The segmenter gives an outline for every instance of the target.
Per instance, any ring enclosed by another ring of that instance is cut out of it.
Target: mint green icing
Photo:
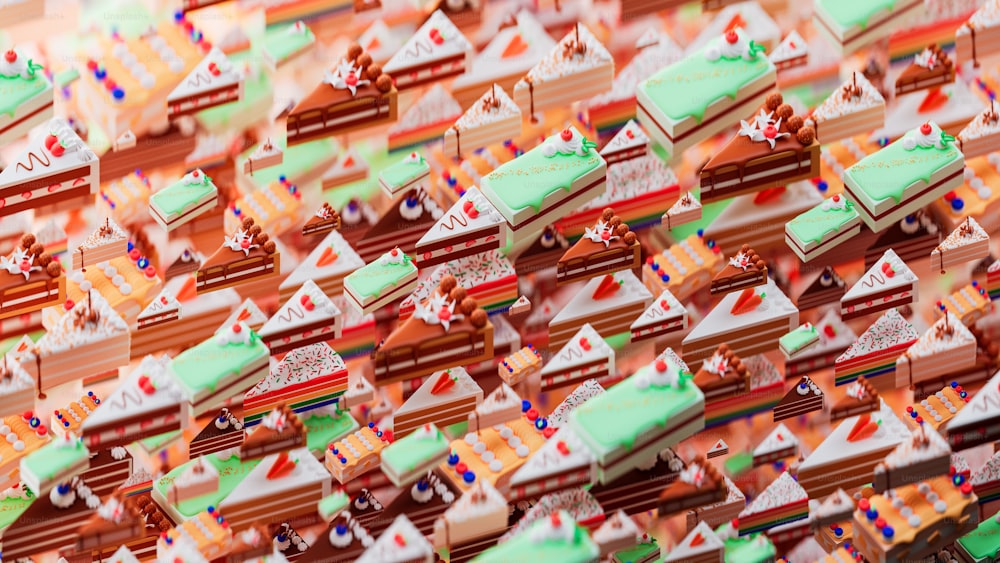
[[[542,146],[538,146],[511,161],[505,163],[481,179],[481,190],[492,200],[500,200],[509,208],[516,211],[530,207],[539,213],[544,199],[559,190],[569,192],[576,180],[601,166],[604,162],[596,151],[591,150],[586,156],[559,154],[548,157],[543,154]],[[558,134],[548,138],[554,140],[558,139]]]
[[[774,73],[774,65],[761,52],[752,60],[720,58],[711,62],[705,55],[705,50],[715,43],[711,42],[700,50],[661,70],[639,84],[638,88],[667,116],[676,121],[693,118],[700,124],[708,107],[725,96],[734,101],[741,89],[770,72]]]
[[[774,560],[776,553],[776,548],[769,538],[759,533],[748,534],[748,535],[729,538],[724,541],[724,554],[726,563],[763,563]],[[724,530],[731,526],[731,523],[726,523],[716,529],[717,534],[725,535]]]
[[[570,414],[570,423],[584,441],[599,444],[602,448],[611,449],[623,447],[630,451],[640,435],[656,427],[663,427],[673,418],[692,405],[704,400],[704,395],[692,381],[691,373],[681,373],[679,386],[649,386],[641,389],[635,382],[637,377],[643,377],[655,368],[648,364],[626,380],[612,387],[605,393],[587,400]],[[671,369],[679,369],[672,364]],[[668,358],[667,363],[673,364]]]
[[[363,297],[379,298],[385,291],[396,287],[407,278],[415,274],[417,270],[410,257],[404,254],[402,263],[381,263],[381,259],[376,260],[369,264],[354,271],[345,278],[344,283],[356,294]]]
[[[347,412],[342,411],[335,415],[312,412],[300,415],[307,429],[307,446],[310,451],[323,453],[329,444],[358,429],[359,423]]]
[[[750,470],[753,466],[753,456],[751,452],[737,452],[729,456],[729,457],[724,463],[724,467],[728,475],[734,477],[742,474]]]
[[[292,180],[316,169],[319,163],[332,158],[339,151],[337,142],[328,137],[286,147],[283,140],[274,139],[274,144],[284,151],[282,164],[257,171],[249,179],[258,187],[263,188],[279,180],[279,176],[283,175]],[[249,149],[241,155],[240,162],[246,159],[254,150]]]
[[[29,60],[29,66],[34,70],[34,74],[26,80],[20,76],[8,77],[0,75],[0,114],[13,116],[18,107],[32,99],[46,90],[51,90],[51,84],[42,72],[42,66]]]
[[[964,160],[964,156],[953,142],[946,143],[945,148],[925,147],[916,146],[913,150],[906,150],[903,145],[903,140],[914,135],[912,130],[903,137],[880,150],[864,158],[844,171],[845,183],[849,179],[859,189],[875,202],[880,202],[891,197],[897,205],[901,202],[905,189],[919,180],[928,184],[935,173],[958,160]]]
[[[295,24],[288,25],[280,25],[268,27],[265,33],[264,42],[264,50],[279,64],[301,50],[307,47],[315,42],[315,34],[306,26],[301,34],[290,31]]]
[[[338,491],[321,499],[318,505],[318,512],[325,518],[331,517],[339,513],[343,510],[347,508],[351,498],[344,491]]]
[[[63,444],[63,438],[57,438],[21,459],[21,471],[29,473],[35,476],[45,484],[65,472],[80,464],[85,463],[89,458],[89,451],[78,438],[70,445]]]
[[[437,427],[432,427],[433,436],[425,436],[423,427],[417,430],[385,447],[381,453],[381,461],[382,465],[399,475],[411,472],[426,464],[433,462],[434,458],[439,458],[442,462],[449,452],[450,442]]]
[[[549,518],[542,518],[535,522],[526,530],[491,548],[472,559],[472,563],[503,563],[537,561],[557,561],[561,563],[587,563],[598,560],[599,549],[584,529],[563,512],[562,526],[573,526],[573,533],[570,541],[549,537],[535,538],[533,533],[540,527],[550,525]]]
[[[244,72],[243,97],[239,100],[203,110],[197,113],[197,120],[210,131],[216,131],[228,127],[236,116],[244,117],[247,111],[273,97],[273,91],[268,73],[259,70],[255,72]],[[234,66],[238,67],[245,62],[253,68],[257,68],[259,57],[248,50],[228,56]],[[254,171],[254,179],[261,172]],[[271,105],[269,100],[266,105]]]
[[[786,334],[779,339],[779,343],[782,348],[789,352],[795,352],[801,349],[808,344],[818,338],[818,331],[813,324],[799,326],[794,330]]]
[[[986,518],[972,531],[960,538],[957,543],[970,555],[977,561],[982,560],[991,561],[1000,556],[1000,523],[995,515]]]
[[[0,501],[0,533],[16,521],[20,516],[34,501],[36,497],[30,490],[25,489],[24,498],[6,498]]]
[[[644,560],[655,552],[657,553],[661,550],[654,540],[652,543],[642,543],[630,548],[625,549],[614,552],[613,559],[616,563],[636,563],[637,561]]]
[[[195,206],[199,200],[208,196],[217,190],[214,184],[208,176],[204,176],[205,181],[192,184],[185,184],[183,178],[150,196],[150,203],[155,205],[162,212],[167,215],[180,215],[186,210]]]
[[[155,452],[159,450],[164,446],[170,442],[183,434],[183,430],[176,430],[167,432],[154,436],[143,439],[138,441],[142,448],[149,452]]]
[[[235,454],[225,461],[219,459],[216,454],[201,456],[208,463],[215,467],[219,474],[219,486],[217,490],[211,493],[188,499],[175,505],[176,510],[186,518],[190,518],[205,510],[210,506],[218,506],[260,462],[261,458],[243,461]],[[175,468],[156,481],[153,486],[166,499],[170,499],[169,493],[172,483],[189,467],[198,460],[192,460]]]
[[[843,227],[860,216],[854,208],[854,203],[847,199],[845,209],[824,209],[826,202],[821,203],[809,210],[797,216],[786,224],[787,228],[801,241],[820,243],[827,234],[839,231]]]
[[[198,345],[183,352],[174,358],[168,366],[168,372],[188,394],[189,399],[206,390],[214,393],[221,382],[228,377],[242,373],[247,366],[269,356],[269,350],[256,333],[251,332],[250,343],[219,343],[215,335]]]
[[[428,173],[430,168],[429,165],[423,157],[419,157],[415,162],[409,162],[406,160],[401,160],[385,168],[380,172],[379,177],[384,183],[393,188],[402,186]]]
[[[891,11],[900,0],[816,0],[817,5],[839,25],[844,28],[857,26],[863,29],[867,27],[871,17],[880,12]]]

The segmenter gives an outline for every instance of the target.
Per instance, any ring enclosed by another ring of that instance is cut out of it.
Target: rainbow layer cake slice
[[[724,545],[708,524],[702,521],[697,524],[677,545],[664,554],[662,561],[666,563],[719,563],[724,561]]]
[[[176,87],[167,96],[167,114],[170,119],[176,119],[182,116],[196,113],[206,109],[240,101],[243,97],[244,76],[218,47],[213,47]]]
[[[231,526],[238,530],[244,529],[257,520],[264,520],[277,514],[288,520],[314,514],[319,501],[330,494],[331,482],[330,475],[319,461],[305,448],[271,455],[261,460],[219,504],[219,510],[227,515]]]
[[[700,220],[702,217],[702,206],[700,201],[690,192],[685,192],[663,215],[661,219],[661,224],[669,230],[685,224]]]
[[[895,309],[889,309],[878,318],[835,362],[836,385],[849,384],[861,375],[870,380],[880,376],[887,376],[878,381],[895,381],[896,360],[910,347],[918,341],[919,335],[910,323]]]
[[[111,371],[128,364],[130,341],[128,326],[122,318],[97,291],[90,290],[85,298],[77,303],[50,328],[34,347],[25,353],[22,365],[37,380],[38,392],[69,382]]]
[[[918,482],[930,477],[949,475],[952,467],[951,458],[952,453],[949,444],[937,431],[926,426],[919,426],[906,441],[905,440],[884,458],[874,469],[874,478],[872,484],[876,492],[882,492]]]
[[[513,97],[523,114],[534,116],[536,112],[559,107],[565,107],[575,101],[586,99],[610,89],[614,78],[614,59],[605,47],[586,26],[578,23],[563,39],[513,86]]]
[[[582,238],[566,251],[556,264],[557,272],[556,279],[558,284],[562,284],[589,279],[599,275],[629,269],[638,273],[640,266],[641,245],[635,233],[630,231],[629,227],[610,207],[604,209],[595,225],[586,229]]]
[[[777,427],[761,442],[753,449],[753,462],[755,466],[767,464],[782,459],[796,457],[799,451],[799,439],[783,423],[779,423]]]
[[[990,236],[979,224],[976,220],[969,216],[962,224],[945,238],[931,253],[931,266],[937,265],[942,273],[947,269],[971,261],[980,260],[989,256]]]
[[[324,341],[295,348],[290,351],[270,369],[269,374],[247,391],[243,399],[243,413],[246,426],[250,427],[258,424],[263,416],[282,403],[288,404],[294,412],[301,414],[335,404],[348,388],[348,370],[341,356]]]
[[[582,326],[559,351],[554,354],[541,370],[541,387],[543,391],[580,383],[588,379],[597,379],[616,375],[615,362],[615,351],[589,323]]]
[[[977,358],[977,343],[975,338],[966,326],[955,316],[947,312],[939,319],[914,343],[896,360],[895,375],[895,387],[902,387],[937,378],[975,365]]]
[[[561,427],[513,474],[506,497],[512,502],[536,498],[554,492],[590,484],[596,479],[596,459],[589,449],[580,439],[571,427]]]
[[[251,388],[268,371],[269,351],[258,335],[242,322],[222,329],[214,336],[196,346],[185,351],[173,358],[168,367],[169,375],[175,379],[186,399],[192,406],[192,414],[199,416],[216,408],[227,398]]]
[[[458,117],[462,115],[463,109],[450,93],[439,84],[435,84],[418,99],[400,118],[398,122],[390,126],[388,133],[388,147],[390,151],[400,150],[438,140]],[[383,190],[388,186],[383,185]]]
[[[907,304],[917,302],[918,278],[909,267],[893,250],[889,248],[841,298],[841,319],[846,321]]]
[[[472,45],[461,32],[441,10],[436,10],[384,66],[384,71],[393,77],[396,86],[400,91],[421,86],[446,78],[463,74],[474,52]]]
[[[854,204],[844,196],[837,194],[786,223],[785,228],[785,239],[788,246],[803,262],[807,262],[839,245],[848,241],[861,232],[861,220]]]
[[[985,464],[985,465],[978,470],[972,473],[969,481],[973,486],[973,488],[981,504],[991,502],[1000,498],[1000,453],[994,453]]]
[[[967,159],[988,155],[1000,148],[1000,114],[997,113],[995,101],[994,101],[978,115],[955,136],[960,148]]]
[[[832,0],[819,0],[814,4],[813,22],[816,28],[833,44],[834,48],[843,55],[851,54],[865,46],[886,38],[912,14],[922,14],[923,4],[918,1],[890,0],[879,0],[873,3],[839,2]]]
[[[726,495],[726,485],[722,475],[714,466],[706,462],[704,458],[699,456],[693,460],[681,471],[676,480],[671,483],[659,494],[657,508],[659,517],[665,517],[678,512],[724,500]]]
[[[417,268],[412,259],[397,247],[387,252],[372,262],[346,276],[344,280],[344,294],[351,306],[362,314],[372,313],[410,294],[417,284]]]
[[[0,417],[23,413],[34,409],[35,395],[35,382],[13,355],[9,354],[4,354],[0,368]]]
[[[339,308],[312,280],[307,280],[260,329],[259,336],[269,349],[271,354],[276,356],[303,346],[337,339],[342,336],[344,319]]]
[[[329,296],[336,297],[342,293],[344,277],[366,264],[339,231],[332,231],[324,239],[279,286],[279,292],[282,300],[288,300],[306,281],[311,280]]]
[[[218,190],[211,178],[199,169],[195,169],[176,182],[159,190],[149,197],[149,211],[155,221],[168,231],[174,230],[211,210],[218,204]]]
[[[417,430],[425,424],[432,423],[442,428],[468,420],[479,404],[483,402],[483,392],[481,388],[461,366],[433,373],[417,389],[393,414],[393,435],[397,438],[401,438]]]
[[[708,247],[705,239],[695,234],[674,244],[660,253],[654,254],[646,259],[646,264],[642,269],[642,281],[651,292],[658,294],[665,290],[669,290],[680,300],[686,300],[709,283],[717,271],[721,269],[722,257],[717,245],[712,248]]]
[[[47,495],[53,488],[62,483],[69,482],[72,477],[86,468],[91,454],[81,440],[71,433],[68,433],[54,440],[24,456],[20,461],[20,476],[22,484],[33,492],[37,491],[39,496]]]
[[[516,270],[500,250],[492,250],[449,261],[435,270],[429,280],[438,279],[447,274],[453,274],[459,285],[467,291],[469,296],[475,299],[485,311],[491,314],[505,312],[518,299],[518,290]],[[414,294],[423,296],[429,293],[428,289],[433,288],[433,284],[425,281],[423,293],[418,289]]]
[[[398,437],[388,446],[381,451],[381,470],[395,486],[403,488],[421,479],[436,466],[448,457],[450,448],[449,439],[432,423],[425,423],[403,437]]]
[[[545,227],[606,191],[606,163],[596,150],[596,145],[574,127],[570,126],[559,133],[548,138],[541,145],[498,167],[482,178],[480,186],[483,193],[504,217],[509,227],[508,240],[516,248],[527,247]],[[529,177],[533,180],[527,183],[523,180]]]
[[[51,118],[54,101],[52,84],[46,75],[42,66],[19,49],[10,48],[6,50],[0,69],[0,84],[7,94],[1,107],[0,116],[0,143],[7,144],[25,135],[33,128]],[[4,19],[11,17],[10,23],[15,21],[9,12],[15,4],[7,4]],[[24,2],[23,6],[28,7],[31,2]]]
[[[429,176],[430,168],[426,159],[419,152],[412,152],[400,160],[382,169],[378,176],[379,184],[389,198],[395,198],[408,191],[420,187]]]
[[[520,533],[512,535],[509,540],[500,543],[471,560],[475,563],[502,563],[536,557],[540,559],[555,558],[566,563],[584,563],[599,559],[600,549],[581,525],[566,510],[556,510],[546,517],[539,518],[529,525]]]
[[[911,435],[910,431],[886,402],[882,401],[878,410],[845,419],[833,430],[826,437],[798,467],[797,480],[812,498],[819,498],[832,493],[838,488],[848,489],[870,483],[873,469],[888,454]]]
[[[780,337],[798,326],[798,310],[770,278],[765,285],[726,295],[685,337],[682,345],[686,362],[695,362],[710,357],[721,344],[726,343],[737,355],[745,357],[775,349]]]
[[[601,336],[608,337],[621,333],[630,332],[630,324],[651,304],[653,296],[631,271],[626,270],[591,279],[570,300],[549,323],[549,348],[560,347],[571,340],[573,335],[585,324],[589,323]]]
[[[380,453],[388,444],[387,436],[372,423],[332,443],[327,447],[325,455],[325,465],[330,474],[341,484],[345,484],[380,465]]]
[[[254,429],[249,431],[239,449],[239,454],[242,460],[261,458],[274,454],[290,451],[307,445],[307,428],[302,421],[291,409],[287,404],[280,404],[261,419],[261,424]]]
[[[783,186],[790,182],[810,179],[819,175],[819,144],[813,127],[804,124],[803,118],[794,114],[792,107],[785,103],[780,93],[772,93],[767,96],[765,104],[751,120],[740,120],[740,128],[736,136],[714,153],[700,171],[700,198],[703,203],[723,200],[733,196],[756,192],[764,189]]]
[[[964,157],[953,138],[932,122],[926,122],[913,130],[909,131],[900,139],[886,146],[877,152],[862,159],[844,171],[843,179],[847,193],[865,224],[875,232],[879,232],[963,184]],[[893,164],[899,162],[905,163],[899,167]]]
[[[948,545],[976,527],[978,507],[975,494],[946,474],[922,479],[917,483],[905,485],[860,501],[854,514],[852,545],[865,560],[881,563],[900,560],[907,557],[919,559],[933,556],[941,545]],[[877,514],[881,519],[868,519],[867,514]]]
[[[92,265],[126,255],[128,251],[128,236],[118,224],[108,217],[103,225],[93,231],[83,243],[79,245],[73,255],[73,270],[84,268],[87,264]]]
[[[80,435],[89,448],[108,448],[127,445],[142,439],[181,429],[188,419],[187,402],[174,382],[167,374],[167,367],[170,361],[169,356],[146,356],[134,370],[89,414],[80,427]]]
[[[899,97],[904,94],[924,90],[936,88],[955,81],[956,70],[954,62],[940,46],[932,43],[914,56],[913,61],[901,71],[895,80],[895,95]]]
[[[739,530],[741,535],[767,530],[776,526],[803,519],[808,518],[808,495],[801,485],[787,472],[784,472],[753,500],[739,516]]]
[[[793,388],[789,390],[773,409],[773,418],[775,422],[822,410],[824,406],[824,394],[821,388],[808,376],[803,376]]]
[[[669,290],[665,290],[660,295],[630,326],[632,342],[658,338],[672,333],[686,331],[689,325],[689,318],[687,309],[679,302]]]
[[[757,44],[741,29],[727,31],[678,62],[666,67],[639,84],[636,92],[638,120],[650,135],[676,159],[687,148],[722,131],[733,121],[729,116],[749,114],[764,95],[776,86],[776,68],[763,53],[764,47]]]
[[[376,384],[381,385],[396,381],[428,375],[438,370],[486,360],[493,357],[493,326],[489,321],[487,314],[456,280],[454,276],[445,276],[430,297],[417,305],[412,316],[399,324],[376,348],[372,356]]]
[[[506,240],[506,222],[490,201],[486,199],[477,187],[471,185],[453,206],[444,213],[416,244],[415,251],[416,263],[422,268],[500,248]]]
[[[588,400],[571,412],[568,422],[599,461],[598,475],[602,483],[610,482],[666,447],[672,445],[704,428],[705,394],[693,383],[691,374],[670,360],[656,360],[605,393]]]
[[[972,448],[978,445],[992,442],[1000,438],[1000,373],[997,373],[977,392],[961,411],[956,414],[947,425],[949,443],[955,449],[963,449]]]
[[[511,139],[519,138],[522,128],[522,114],[520,109],[501,86],[494,84],[444,132],[444,155],[461,158],[463,154]]]
[[[870,132],[873,127],[881,127],[885,120],[885,101],[878,89],[873,86],[861,72],[854,71],[851,78],[837,89],[812,112],[810,118],[821,142],[827,144]]]

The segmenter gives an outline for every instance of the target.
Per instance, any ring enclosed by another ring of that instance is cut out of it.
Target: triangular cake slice
[[[335,303],[311,280],[306,280],[302,285],[261,328],[259,335],[270,350],[272,355],[278,355],[289,350],[315,343],[340,338],[343,330],[343,315]]]
[[[136,321],[137,330],[147,329],[157,325],[179,320],[182,315],[182,309],[181,305],[169,289],[163,289],[139,314]]]
[[[767,283],[768,273],[766,262],[748,245],[744,244],[741,248],[712,279],[710,289],[711,294],[724,294],[762,285]]]
[[[773,418],[775,422],[821,410],[824,406],[825,397],[821,388],[808,376],[803,376],[795,386],[785,394],[783,398],[773,408]]]
[[[797,31],[793,29],[785,37],[773,51],[767,56],[779,71],[785,70],[808,64],[808,44]]]
[[[973,217],[967,216],[965,220],[942,241],[931,253],[931,265],[939,268],[942,274],[948,269],[970,261],[983,259],[989,255],[990,247],[990,236]]]
[[[616,374],[615,365],[615,351],[588,322],[548,361],[541,371],[541,387],[543,391],[576,384],[587,379],[598,379]]]
[[[284,152],[279,146],[275,144],[269,138],[257,146],[247,159],[243,162],[243,173],[251,175],[257,171],[282,164]]]
[[[448,129],[455,120],[461,117],[463,109],[450,93],[438,83],[434,85],[403,113],[399,120],[388,129],[388,147],[390,151],[399,150],[436,140]]]
[[[917,301],[918,279],[909,266],[890,248],[883,255],[845,294],[841,299],[841,318],[845,321],[915,302]]]
[[[324,341],[291,350],[280,361],[271,364],[268,374],[243,396],[243,412],[245,425],[249,427],[258,424],[263,416],[285,403],[299,415],[337,403],[349,387],[347,368],[342,357]],[[366,380],[360,374],[354,384]],[[344,409],[351,408],[340,405]]]
[[[221,323],[220,327],[228,327],[239,322],[243,322],[250,328],[259,334],[260,330],[268,320],[268,317],[251,298],[247,298],[243,303],[232,312],[225,322]]]
[[[947,426],[949,442],[954,449],[966,449],[974,447],[980,444],[989,443],[1000,439],[1000,372],[998,372],[980,389],[957,415],[951,419]]]
[[[855,509],[855,502],[853,498],[841,488],[840,487],[817,505],[810,509],[810,515],[811,523],[814,527],[819,528],[843,522],[851,519],[852,514]]]
[[[176,277],[195,272],[204,259],[203,255],[192,247],[186,247],[172,264],[167,269],[165,275],[165,280],[169,280]]]
[[[729,454],[729,447],[727,443],[721,438],[716,441],[716,442],[708,451],[706,454],[706,459],[711,459],[715,457],[718,457]]]
[[[261,424],[247,434],[240,448],[240,456],[242,460],[256,459],[306,446],[307,430],[302,421],[288,405],[280,404],[261,419]]]
[[[796,304],[800,311],[839,301],[847,291],[847,285],[832,266],[825,266],[820,275],[797,297]]]
[[[382,19],[376,19],[358,38],[359,45],[372,56],[375,63],[382,64],[389,60],[395,52],[399,50],[408,38],[406,34],[389,27]]]
[[[167,97],[168,116],[172,119],[202,111],[206,109],[240,101],[243,97],[244,76],[218,47],[213,47],[195,67]]]
[[[484,94],[455,121],[453,125],[444,132],[444,154],[460,159],[464,154],[520,136],[522,125],[522,114],[520,109],[501,86],[494,84]]]
[[[808,518],[808,495],[805,490],[786,470],[751,502],[739,515],[739,530],[741,535],[767,530],[776,526],[803,519]]]
[[[685,224],[700,220],[702,217],[702,205],[698,198],[694,196],[692,192],[688,191],[683,194],[661,217],[661,224],[669,230]]]
[[[556,263],[557,273],[556,277],[557,285],[590,279],[596,276],[624,270],[641,271],[641,245],[637,236],[621,218],[615,214],[614,209],[609,207],[604,209],[593,227],[586,227],[583,237],[570,247]]]
[[[440,10],[436,10],[384,66],[383,70],[394,78],[395,84],[399,91],[420,86],[464,73],[467,66],[467,62],[475,53],[472,45],[448,17]]]
[[[836,384],[841,385],[852,382],[859,376],[864,375],[870,380],[878,376],[888,375],[890,380],[895,370],[897,358],[919,339],[919,335],[910,323],[895,309],[888,309],[835,361],[835,370]]]
[[[877,129],[883,126],[886,116],[886,102],[879,90],[869,82],[862,72],[854,71],[850,79],[844,83],[816,108],[812,111],[810,119],[821,142],[828,145],[847,138],[869,133],[873,128]]]
[[[412,561],[425,561],[433,558],[434,549],[424,536],[405,514],[400,514],[363,554],[357,559],[357,563],[382,563]]]
[[[658,512],[661,517],[678,512],[724,500],[726,496],[726,484],[723,477],[714,466],[699,456],[690,462],[685,469],[680,472],[677,479],[663,490],[658,499]]]
[[[418,267],[424,268],[499,248],[506,241],[507,229],[505,219],[476,186],[470,186],[454,205],[448,208],[416,243],[415,257]]]
[[[895,93],[897,97],[905,94],[932,88],[938,88],[944,85],[955,81],[956,73],[955,64],[944,50],[936,44],[931,44],[915,56],[912,62],[897,75],[895,82]]]
[[[366,160],[359,155],[355,148],[349,148],[347,151],[338,156],[334,164],[329,167],[322,175],[321,180],[323,189],[326,190],[341,186],[353,182],[367,179],[369,174],[369,166]]]
[[[831,406],[830,415],[832,422],[853,416],[876,411],[879,407],[880,401],[878,392],[864,376],[860,376],[848,386],[845,392],[845,396]]]
[[[706,401],[720,400],[740,395],[749,392],[750,374],[740,359],[726,344],[722,344],[711,356],[703,361],[703,366],[694,374],[694,382],[705,395]]]
[[[971,331],[951,312],[945,311],[943,315],[914,343],[896,360],[895,373],[895,388],[908,387],[924,381],[947,377],[951,374],[959,373],[976,365],[977,355],[977,341]]]
[[[596,459],[572,428],[567,426],[559,429],[511,476],[509,497],[513,501],[527,500],[570,488],[586,486],[596,480]]]
[[[959,146],[967,160],[980,156],[986,155],[1000,149],[1000,114],[994,101],[962,129],[956,137]]]
[[[641,316],[632,323],[630,327],[632,342],[656,338],[673,333],[687,331],[689,320],[688,311],[669,290],[664,290],[644,312]]]
[[[522,414],[522,399],[507,383],[501,382],[475,409],[468,417],[469,427],[470,432],[506,423],[520,418]]]
[[[483,390],[463,367],[456,367],[431,374],[401,406],[395,410],[393,417],[393,433],[395,438],[404,437],[427,423],[432,423],[441,428],[467,420],[470,415],[483,400]]]
[[[910,437],[904,441],[885,457],[883,461],[875,466],[872,484],[877,493],[927,480],[936,477],[949,475],[952,466],[951,461],[952,452],[951,447],[938,431],[925,425],[921,425],[913,431]]]
[[[609,556],[620,550],[627,549],[635,546],[638,539],[642,534],[638,526],[624,510],[620,509],[610,515],[592,535],[593,539],[600,549],[602,556]]]
[[[797,456],[799,449],[799,441],[795,434],[790,431],[783,423],[778,423],[778,426],[762,441],[753,449],[753,462],[755,466],[766,464],[778,460]]]
[[[663,563],[686,563],[694,561],[714,562],[723,560],[725,545],[708,524],[702,520],[685,536],[681,542],[667,553],[663,559]]]
[[[105,218],[104,223],[97,229],[92,232],[89,236],[73,253],[73,270],[79,270],[88,265],[93,266],[102,262],[106,262],[128,253],[128,235],[112,218]],[[47,244],[41,238],[41,233],[39,233],[40,243]]]
[[[477,479],[474,485],[452,504],[434,521],[434,545],[439,548],[449,548],[471,544],[475,545],[475,540],[496,537],[508,528],[508,500],[486,479]]]
[[[634,119],[630,119],[600,151],[609,166],[615,163],[646,155],[649,148],[649,139],[644,130]]]

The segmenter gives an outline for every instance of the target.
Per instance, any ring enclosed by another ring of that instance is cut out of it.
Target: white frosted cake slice
[[[669,290],[665,290],[660,295],[630,326],[632,342],[656,338],[672,333],[685,331],[688,327],[689,319],[687,310]]]
[[[970,261],[986,259],[990,252],[990,236],[974,218],[967,216],[965,220],[942,241],[931,253],[931,265],[939,268],[942,273],[947,269]]]
[[[314,281],[329,297],[339,297],[343,291],[343,279],[349,274],[365,265],[364,261],[337,230],[330,232],[326,237],[279,286],[281,300],[287,300],[307,281]]]
[[[260,330],[268,320],[268,317],[253,300],[248,298],[244,300],[242,304],[234,310],[226,320],[219,327],[231,326],[233,323],[242,322],[259,334]]]
[[[521,134],[522,118],[521,110],[500,85],[493,84],[473,105],[466,110],[444,134],[444,154],[460,158],[463,153],[467,154],[478,149],[517,137]]]
[[[810,116],[818,137],[822,143],[828,144],[862,134],[867,134],[873,127],[881,127],[885,121],[886,107],[885,100],[879,91],[864,76],[861,72],[854,71],[850,79],[844,83],[816,108]]]
[[[683,539],[679,544],[669,551],[662,549],[664,563],[716,562],[722,561],[725,548],[724,544],[707,523],[700,520],[697,525]]]
[[[991,105],[982,110],[974,119],[960,131],[956,138],[960,148],[966,159],[971,159],[978,156],[983,156],[1000,149],[1000,114],[997,110],[995,101],[991,101]]]
[[[476,186],[470,186],[456,203],[449,208],[427,231],[417,243],[414,254],[417,265],[421,268],[432,266],[460,258],[498,249],[506,238],[507,224],[504,218]]]
[[[615,351],[588,322],[582,326],[558,352],[554,354],[541,371],[541,387],[543,391],[576,384],[586,379],[601,378],[616,374],[615,365]]]
[[[171,92],[167,97],[168,115],[171,119],[241,100],[243,96],[243,74],[233,65],[219,47],[213,47],[197,65]]]
[[[605,388],[595,379],[589,379],[577,386],[548,416],[549,426],[555,428],[559,428],[565,425],[568,419],[569,414],[577,407],[589,399],[605,393]]]
[[[165,288],[141,311],[137,318],[137,330],[141,330],[150,328],[154,326],[181,319],[181,305],[177,300],[171,290]]]
[[[645,155],[649,148],[649,138],[643,129],[634,119],[630,119],[599,152],[605,159],[609,165]]]
[[[1000,438],[1000,372],[998,372],[977,392],[973,395],[971,400],[949,421],[947,426],[948,440],[954,449],[968,449],[984,443],[990,443]]]
[[[383,71],[392,77],[396,86],[399,91],[424,85],[442,79],[463,74],[467,66],[467,62],[474,54],[473,46],[447,16],[440,10],[436,10],[383,67]]]
[[[797,31],[793,29],[785,37],[773,51],[768,56],[778,71],[808,64],[808,44]]]
[[[468,417],[470,432],[519,419],[522,413],[522,399],[507,383],[501,382],[498,387],[485,397],[482,401]]]
[[[558,429],[511,477],[510,490],[507,495],[511,502],[536,498],[558,491],[576,487],[586,486],[596,481],[596,459],[572,428],[567,426]]]
[[[851,286],[841,299],[841,318],[845,321],[917,301],[918,278],[909,267],[892,249],[887,249],[883,255],[855,284]]]
[[[629,269],[589,280],[578,293],[571,298],[549,323],[550,348],[561,347],[585,324],[590,323],[597,332],[606,337],[628,331],[632,321],[640,315],[652,301],[653,296],[637,277]]]
[[[896,360],[895,373],[896,388],[907,387],[918,383],[943,377],[975,366],[977,357],[977,342],[975,337],[956,315],[946,311],[929,329]]]
[[[335,303],[311,280],[306,280],[302,285],[260,329],[259,336],[274,356],[290,350],[318,342],[341,338],[343,328],[343,315]]]

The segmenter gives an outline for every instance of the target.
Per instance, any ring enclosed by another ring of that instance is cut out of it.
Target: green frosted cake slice
[[[402,438],[397,440],[382,450],[381,455],[381,467],[384,474],[398,487],[404,486],[423,477],[425,473],[448,458],[450,443],[446,436],[432,423],[428,423]]]
[[[578,524],[568,512],[559,510],[544,518],[539,519],[524,531],[491,548],[472,559],[472,563],[503,563],[537,561],[557,561],[561,563],[589,563],[598,559],[600,551],[585,529]]]

